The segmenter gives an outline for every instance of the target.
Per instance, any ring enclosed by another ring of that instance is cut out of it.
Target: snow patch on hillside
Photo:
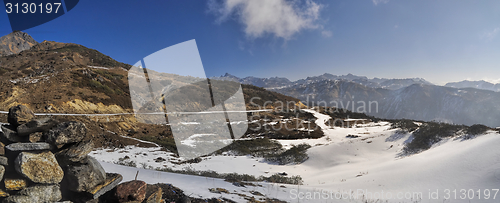
[[[369,196],[374,201],[379,200],[385,202],[430,202],[434,203],[451,202],[467,203],[470,199],[446,198],[445,192],[464,189],[483,192],[488,190],[493,194],[495,189],[499,189],[500,175],[500,137],[497,132],[492,131],[470,140],[447,139],[430,149],[419,154],[405,157],[399,156],[405,144],[413,139],[410,134],[398,134],[398,129],[390,129],[390,124],[386,122],[362,124],[351,128],[329,127],[324,124],[331,117],[308,109],[317,118],[316,124],[322,128],[325,136],[319,139],[277,140],[286,148],[303,143],[313,146],[307,152],[309,159],[302,164],[294,165],[276,165],[268,163],[262,158],[247,156],[234,156],[227,153],[223,155],[203,157],[201,162],[186,164],[172,164],[181,160],[171,153],[163,151],[159,148],[148,148],[128,147],[117,150],[101,149],[90,153],[100,161],[113,162],[126,156],[137,162],[137,166],[146,168],[169,167],[176,169],[188,168],[201,171],[211,170],[220,173],[232,173],[269,176],[277,173],[286,172],[288,176],[301,175],[305,185],[299,186],[286,185],[284,189],[276,184],[259,183],[263,188],[240,188],[221,180],[160,172],[126,167],[109,164],[103,164],[107,171],[128,174],[126,180],[134,177],[137,170],[141,171],[138,179],[145,179],[150,183],[163,182],[172,184],[194,195],[205,198],[216,196],[223,196],[239,202],[246,202],[236,195],[209,193],[208,188],[219,187],[247,194],[251,190],[263,191],[269,198],[276,198],[291,202],[340,202],[334,197],[316,196],[312,199],[299,199],[298,192],[304,195],[325,192],[329,194],[346,193],[352,194],[343,200],[347,202],[365,202]],[[484,199],[484,192],[481,200],[476,196],[469,202],[497,202],[500,198],[500,193],[493,199]],[[429,192],[439,192],[437,199],[429,199]],[[413,196],[409,199],[396,197],[400,194]],[[156,157],[163,157],[168,161],[156,162]]]

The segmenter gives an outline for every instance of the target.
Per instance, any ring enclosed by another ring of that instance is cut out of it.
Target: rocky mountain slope
[[[26,33],[20,31],[16,31],[0,38],[0,56],[10,55],[12,54],[16,54],[22,51],[30,49],[33,46],[37,44],[37,43],[31,36]]]
[[[96,147],[105,146],[113,146],[117,147],[130,144],[151,145],[147,143],[122,137],[141,137],[145,136],[158,137],[171,143],[173,142],[169,127],[142,123],[134,117],[129,86],[128,70],[131,66],[117,61],[95,50],[76,44],[45,41],[35,45],[29,49],[18,53],[0,57],[0,111],[5,111],[14,106],[22,104],[27,106],[37,113],[44,114],[66,114],[53,116],[60,120],[75,120],[85,123],[94,139]],[[290,100],[299,105],[300,100],[250,85],[242,85],[245,102],[250,105],[250,99],[254,97],[262,98],[253,102],[261,106],[266,101],[281,101],[285,103]],[[166,81],[174,76],[161,73],[154,76]],[[0,122],[7,123],[6,114],[0,114]],[[258,109],[258,106],[247,106],[248,109]],[[99,114],[122,114],[103,116]],[[272,104],[268,107],[273,108]]]
[[[0,108],[3,112],[16,105],[24,104],[38,113],[116,113],[127,112],[131,105],[128,98],[126,79],[126,69],[129,65],[117,62],[109,57],[102,54],[95,50],[89,49],[79,45],[45,41],[17,54],[0,57],[0,69],[2,73],[0,77]],[[125,130],[130,130],[131,126],[127,123],[129,118],[124,117],[104,118],[113,121],[123,121],[110,125],[103,126],[89,125],[89,129],[94,132],[101,131],[103,127],[111,129],[121,128],[128,126]],[[63,120],[68,119],[79,120],[90,124],[92,118],[95,122],[103,117],[86,118],[81,116],[72,118],[60,116]],[[96,142],[97,147],[105,141],[114,142],[119,142],[96,133],[103,140]],[[1,123],[7,118],[3,114]],[[106,68],[94,68],[96,67],[108,67]]]

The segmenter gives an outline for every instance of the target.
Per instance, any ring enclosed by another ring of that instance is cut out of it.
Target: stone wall
[[[16,203],[59,202],[64,201],[77,203],[84,202],[137,202],[158,203],[162,202],[162,192],[160,186],[148,185],[142,181],[137,180],[119,184],[123,177],[119,174],[107,173],[96,159],[88,155],[95,148],[92,140],[86,139],[87,129],[84,123],[74,121],[60,122],[50,117],[42,118],[36,118],[31,110],[21,105],[13,107],[9,110],[8,119],[9,125],[1,125],[0,140],[0,200],[5,203],[18,202]]]

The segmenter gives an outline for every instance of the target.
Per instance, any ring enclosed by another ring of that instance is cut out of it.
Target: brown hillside
[[[95,50],[75,44],[45,41],[34,46],[30,49],[19,53],[6,56],[0,56],[0,111],[7,111],[11,107],[22,103],[37,113],[95,114],[118,113],[133,113],[128,82],[128,70],[131,66],[117,61]],[[108,116],[54,116],[60,120],[78,120],[86,123],[91,135],[96,142],[96,147],[112,145],[117,146],[136,144],[137,141],[121,137],[128,136],[146,139],[163,143],[163,146],[175,146],[168,126],[152,125],[137,122],[133,115]],[[281,101],[285,104],[289,101],[302,105],[297,99],[249,85],[242,85],[247,109],[257,109],[257,106],[250,106],[250,99],[254,97],[262,98],[253,101],[262,107],[265,101]],[[155,76],[167,81],[172,79],[172,74],[159,73]],[[187,78],[171,84],[181,85],[191,79]],[[7,122],[6,115],[0,114],[0,122]],[[271,103],[267,108],[273,108],[275,103]]]

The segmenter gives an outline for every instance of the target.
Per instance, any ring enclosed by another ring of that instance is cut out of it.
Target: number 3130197
[[[6,11],[8,14],[13,13],[26,13],[24,14],[30,13],[34,14],[35,13],[50,13],[55,12],[53,13],[58,13],[61,3],[48,3],[44,4],[42,3],[38,4],[32,3],[18,3],[14,4],[10,3],[8,3],[4,6],[6,6]]]

